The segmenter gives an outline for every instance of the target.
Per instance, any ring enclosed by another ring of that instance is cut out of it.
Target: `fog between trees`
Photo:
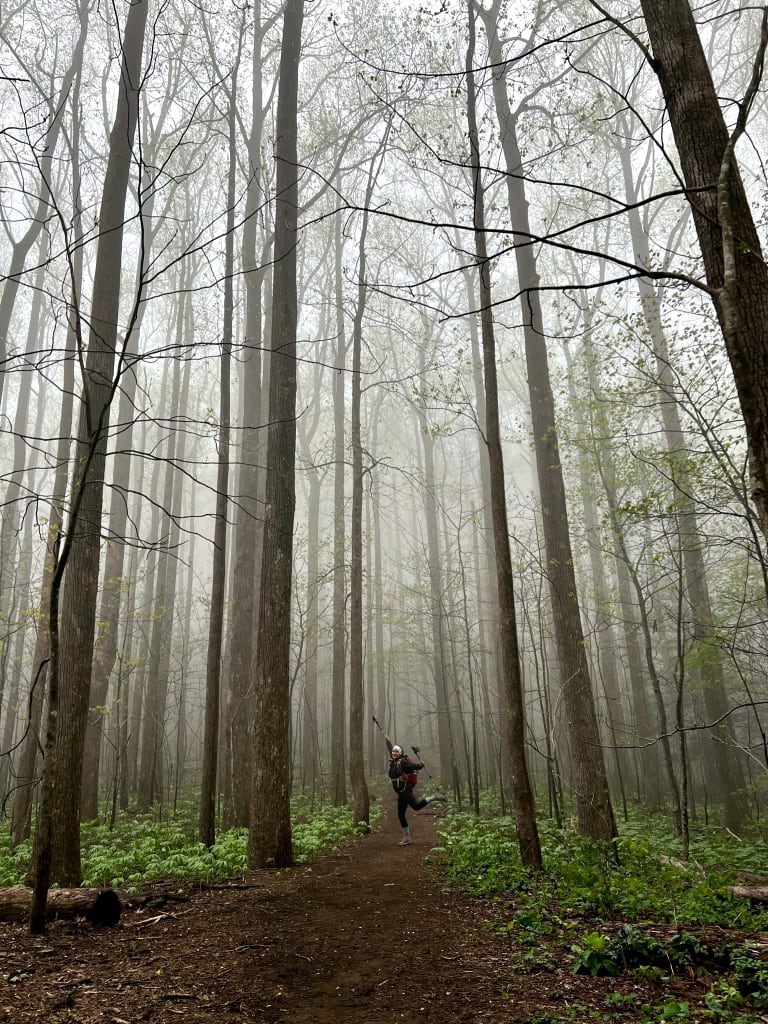
[[[167,815],[191,799],[206,843],[220,827],[249,826],[252,864],[291,863],[290,790],[352,806],[361,821],[384,780],[385,748],[374,715],[394,740],[420,746],[433,780],[475,810],[485,789],[501,794],[532,864],[537,862],[534,813],[570,820],[595,839],[614,836],[630,804],[671,815],[685,844],[690,816],[736,831],[763,814],[766,776],[766,352],[765,197],[764,10],[730,3],[693,3],[665,4],[668,23],[646,3],[447,3],[393,10],[372,3],[255,5],[66,1],[1,7],[3,130],[0,134],[1,268],[0,788],[17,843],[37,824],[34,872],[66,884],[79,883],[78,821],[131,808]]]

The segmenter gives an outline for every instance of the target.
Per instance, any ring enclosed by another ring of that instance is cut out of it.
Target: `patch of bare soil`
[[[538,1020],[594,1020],[593,1011],[606,1012],[604,997],[611,992],[635,993],[639,1002],[659,1002],[660,991],[634,979],[586,978],[574,975],[566,954],[540,971],[529,961],[523,974],[513,940],[501,941],[486,928],[493,905],[446,888],[430,852],[436,844],[436,818],[431,807],[412,817],[413,844],[403,848],[392,801],[387,799],[383,825],[368,837],[307,866],[284,872],[254,872],[238,883],[186,894],[188,898],[125,911],[118,927],[100,929],[82,921],[53,923],[45,937],[32,938],[21,925],[0,924],[0,1020],[21,1024],[32,1021],[122,1024],[188,1022],[325,1024],[377,1024],[402,1020],[461,1024],[492,1021],[520,1024]],[[675,996],[700,1001],[706,989],[702,980],[680,978],[675,983]],[[627,1009],[611,1008],[610,1020],[642,1020]]]

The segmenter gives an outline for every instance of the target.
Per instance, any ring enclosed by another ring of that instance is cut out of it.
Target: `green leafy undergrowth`
[[[768,859],[763,838],[734,837],[716,830],[702,830],[695,837],[688,866],[666,861],[679,855],[673,834],[654,819],[638,819],[625,825],[615,846],[596,844],[544,821],[539,826],[545,870],[536,874],[521,865],[513,819],[476,819],[470,815],[455,814],[444,820],[441,832],[441,859],[452,884],[490,900],[491,916],[488,929],[510,943],[510,966],[517,971],[550,971],[567,962],[577,974],[608,977],[630,974],[660,987],[674,977],[698,978],[706,995],[694,1004],[669,996],[634,1009],[632,1019],[657,1024],[660,1020],[742,1024],[756,1020],[754,1008],[768,1008],[768,964],[744,943],[744,935],[768,931],[768,911],[726,891],[741,870],[768,876]],[[618,992],[610,1012],[576,1015],[579,1021],[625,1019],[627,997]],[[531,1024],[571,1020],[567,1013],[557,1010],[531,1018]],[[704,936],[721,936],[715,944]]]
[[[146,817],[122,820],[114,830],[93,822],[83,824],[81,834],[83,885],[135,890],[144,885],[162,881],[205,883],[242,875],[248,871],[247,848],[247,829],[236,829],[220,834],[211,850],[196,840],[196,825],[188,817],[159,822]],[[292,808],[292,830],[295,861],[301,865],[362,833],[365,827],[356,824],[350,810],[328,806],[311,807],[298,800]],[[31,853],[30,844],[26,842],[12,851],[7,828],[0,833],[0,885],[23,885]],[[374,821],[379,808],[372,808],[371,817]]]
[[[689,871],[663,861],[661,855],[678,856],[674,835],[652,820],[642,819],[625,823],[615,848],[595,843],[545,821],[539,824],[545,870],[537,876],[521,865],[514,823],[511,818],[477,819],[467,814],[455,814],[444,820],[441,836],[442,855],[451,882],[477,895],[492,897],[508,891],[525,891],[536,906],[557,907],[556,915],[655,922],[674,922],[680,925],[716,925],[756,931],[768,931],[768,911],[729,894],[725,889],[742,869],[768,876],[768,856],[763,838],[736,840],[726,834],[701,831],[692,842]]]

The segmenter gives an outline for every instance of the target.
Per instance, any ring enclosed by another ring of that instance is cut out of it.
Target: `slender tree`
[[[510,778],[516,814],[518,840],[523,864],[536,868],[542,868],[541,849],[536,821],[533,792],[526,763],[525,742],[525,723],[513,577],[509,541],[502,448],[500,431],[495,336],[493,318],[489,259],[487,253],[484,192],[481,173],[474,65],[475,49],[475,17],[473,0],[467,0],[469,36],[466,56],[467,115],[473,182],[473,219],[475,248],[480,279],[481,325],[486,411],[486,442],[488,447],[495,555],[497,576],[499,625],[507,715],[508,748],[511,752]]]
[[[580,832],[594,839],[614,838],[616,829],[595,710],[593,693],[585,647],[571,544],[567,507],[539,286],[539,273],[530,239],[529,207],[515,120],[507,94],[506,76],[510,61],[504,61],[498,21],[501,0],[494,0],[490,9],[478,8],[487,29],[490,61],[498,70],[493,79],[493,94],[505,163],[509,211],[515,246],[533,435],[547,565],[564,707],[567,715]]]
[[[235,229],[236,157],[236,131],[237,75],[241,49],[239,44],[228,90],[229,157],[226,217],[224,295],[219,396],[219,428],[212,580],[206,677],[203,752],[199,828],[199,841],[209,847],[214,846],[216,819],[216,782],[217,778],[221,671],[225,593],[227,546],[227,520],[230,447],[230,398],[234,308],[233,293]]]

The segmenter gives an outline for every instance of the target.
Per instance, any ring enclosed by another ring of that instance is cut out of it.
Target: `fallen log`
[[[114,925],[119,921],[122,909],[120,900],[114,889],[102,890],[91,888],[70,888],[68,889],[50,889],[48,894],[47,909],[48,920],[83,916],[94,924],[105,925]],[[0,921],[9,922],[27,920],[30,912],[32,901],[32,888],[15,888],[0,888]]]
[[[768,886],[743,886],[736,885],[726,887],[726,891],[735,897],[746,898],[758,902],[768,902]]]

